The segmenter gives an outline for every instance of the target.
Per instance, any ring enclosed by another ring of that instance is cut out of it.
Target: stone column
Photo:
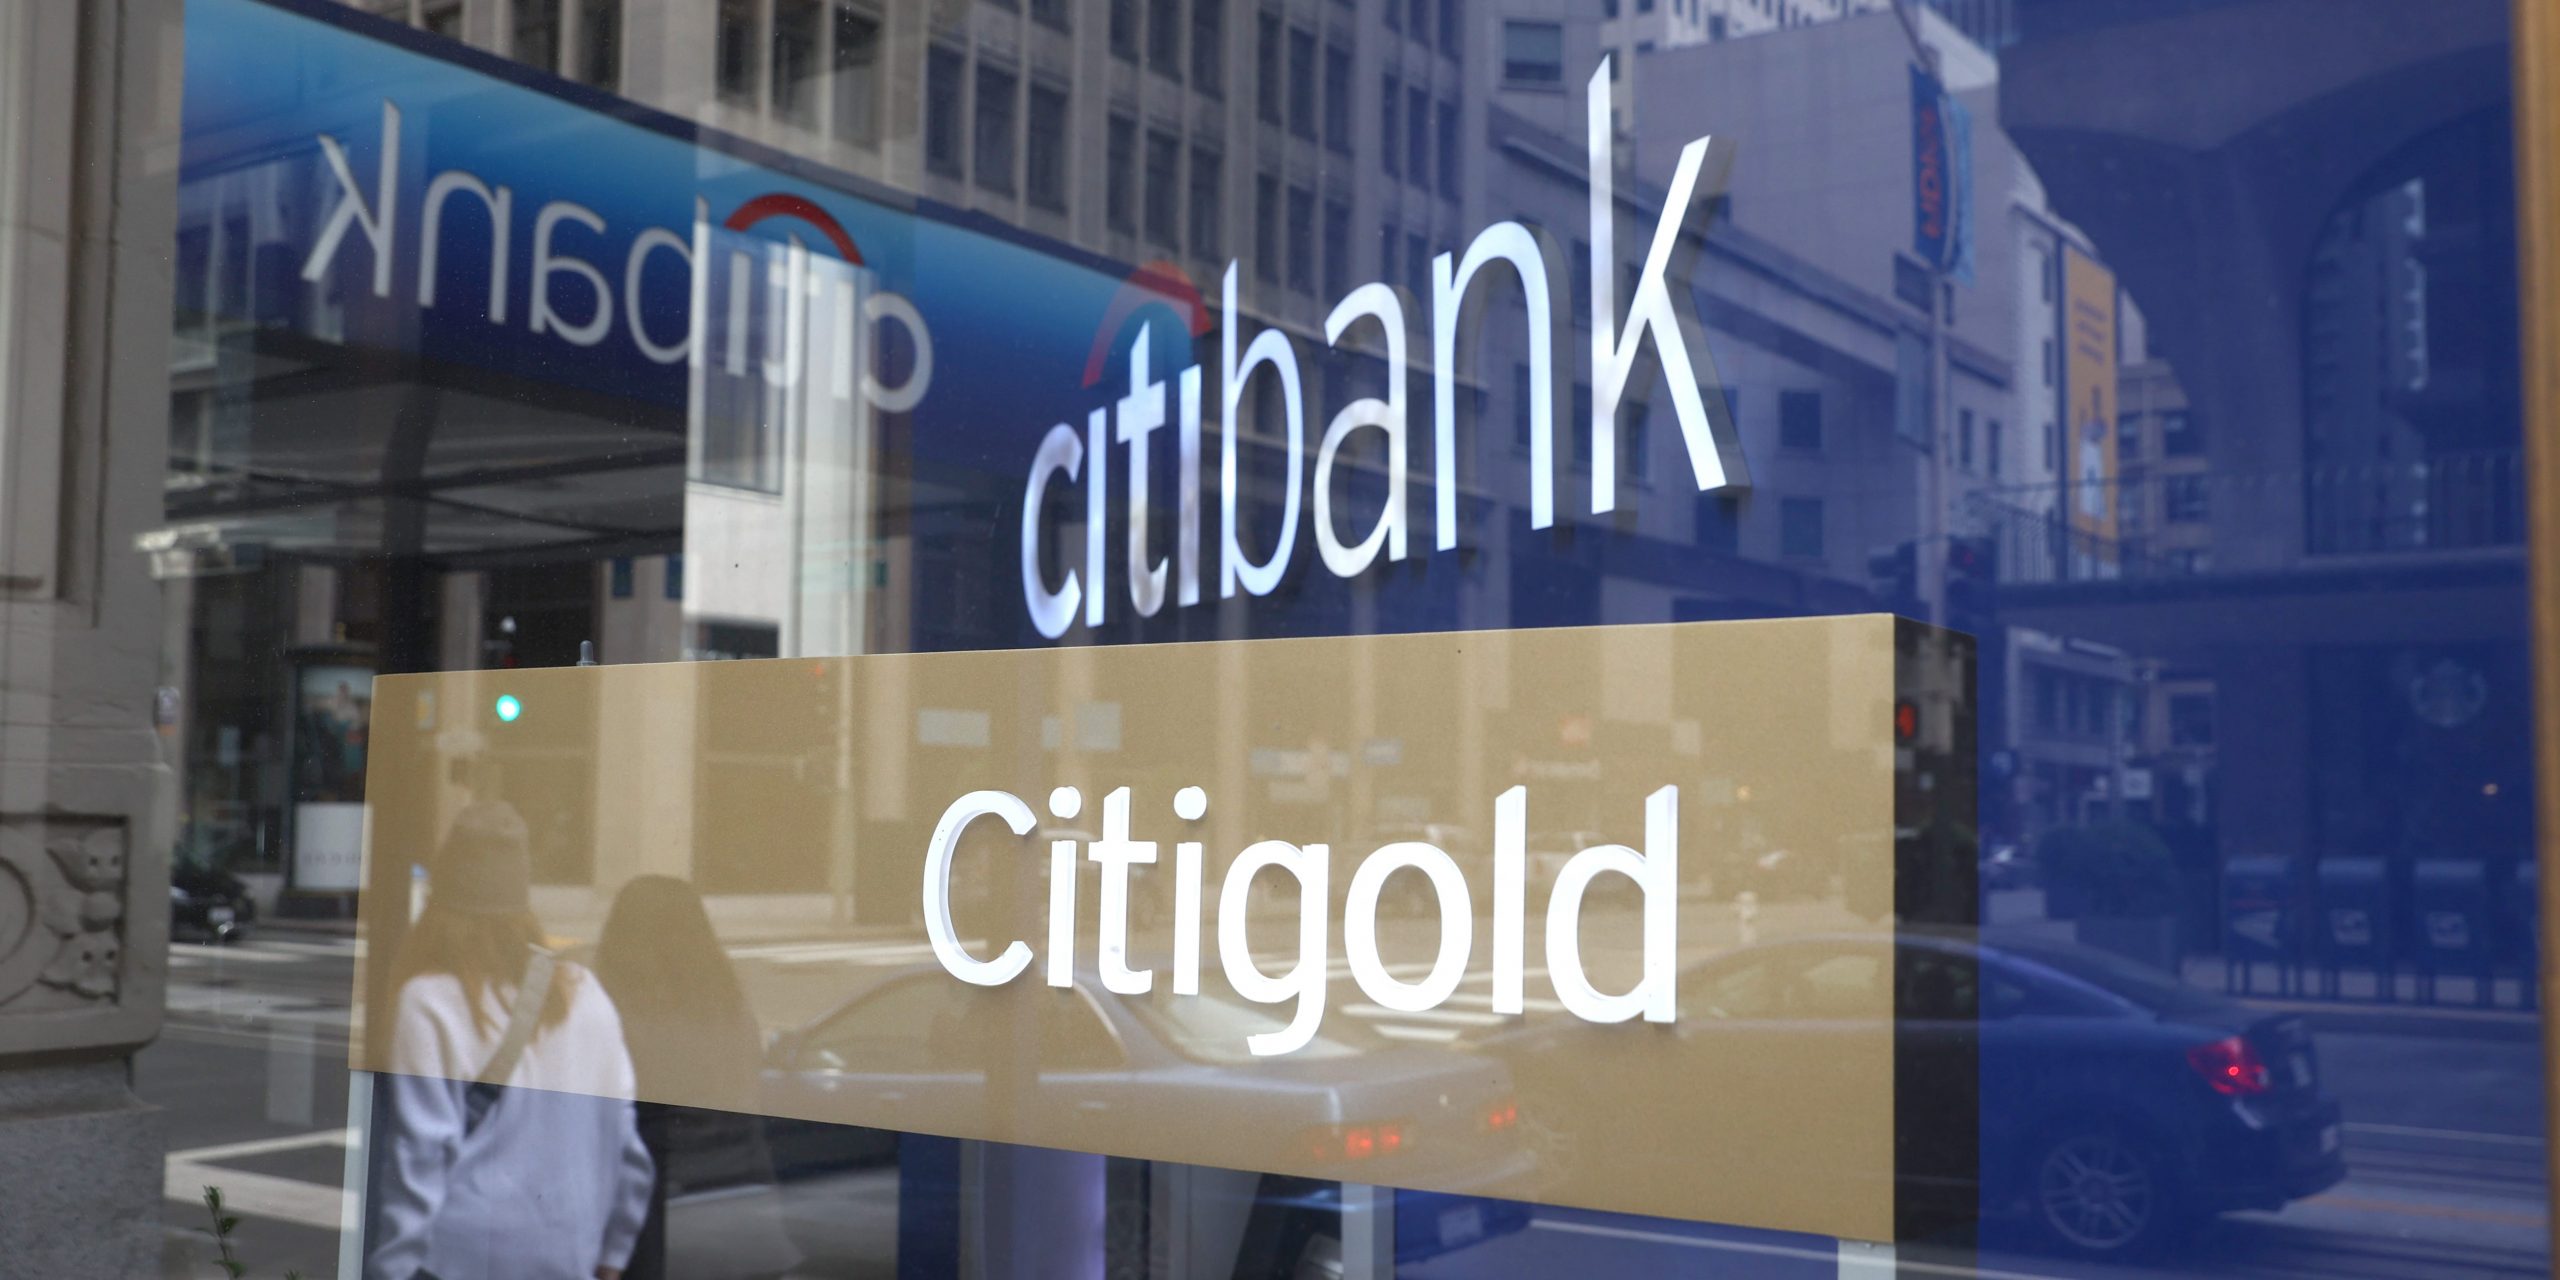
[[[161,523],[179,103],[180,4],[175,0],[0,3],[0,1207],[0,1271],[33,1276],[127,1276],[154,1266],[160,1233],[163,1138],[157,1115],[130,1091],[130,1058],[160,1027],[165,974],[170,793],[156,735],[160,597],[136,538]]]

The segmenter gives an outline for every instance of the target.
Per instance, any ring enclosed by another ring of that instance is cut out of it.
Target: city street
[[[2243,1276],[2519,1276],[2547,1274],[2538,1047],[2528,1018],[2398,1013],[2388,1023],[2344,1012],[2314,1017],[2325,1079],[2344,1102],[2348,1181],[2278,1214],[2236,1214],[2211,1228],[2174,1261],[2176,1273]],[[243,1218],[234,1246],[253,1277],[336,1275],[347,1155],[347,1003],[356,943],[349,939],[276,930],[235,946],[174,945],[167,1030],[137,1061],[137,1090],[167,1111],[169,1275],[217,1277],[201,1190],[214,1183]],[[1540,1211],[1527,1229],[1406,1269],[1413,1277],[1665,1274],[1696,1267],[1720,1275],[1835,1275],[1834,1254],[1800,1237],[1663,1229],[1663,1224],[1566,1211]],[[776,941],[737,946],[732,953],[771,1027],[811,1018],[864,981],[929,960],[910,943]],[[1370,1006],[1343,980],[1328,1016],[1365,1018],[1406,1039],[1446,1040],[1493,1021],[1482,981],[1470,981],[1447,1006],[1422,1019]],[[2151,1273],[2131,1268],[2078,1266],[2051,1257],[2004,1253],[1982,1259],[1982,1275],[2129,1277]],[[718,1204],[678,1210],[711,1222]]]

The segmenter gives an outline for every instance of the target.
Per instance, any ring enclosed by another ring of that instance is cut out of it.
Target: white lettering
[[[476,176],[457,170],[443,172],[431,181],[423,198],[419,275],[420,306],[436,306],[441,223],[446,199],[456,191],[466,192],[480,199],[491,220],[488,318],[493,323],[502,324],[506,321],[508,252],[511,223],[512,191],[503,185],[493,189]]]
[[[1671,396],[1699,492],[1749,483],[1730,422],[1711,419],[1689,356],[1693,347],[1704,353],[1686,271],[1669,272],[1675,252],[1683,245],[1683,229],[1695,205],[1723,183],[1731,148],[1712,136],[1696,139],[1683,147],[1630,303],[1625,331],[1618,330],[1615,304],[1613,171],[1607,57],[1587,88],[1592,324],[1592,450],[1590,462],[1593,512],[1611,512],[1615,506],[1616,411],[1636,376],[1647,335]],[[1679,281],[1680,302],[1676,305],[1666,272]],[[1727,412],[1720,395],[1714,401],[1721,417]],[[1710,360],[1705,374],[1712,380],[1715,373]]]
[[[1300,845],[1265,839],[1247,846],[1230,866],[1219,896],[1219,939],[1222,967],[1232,988],[1251,1001],[1269,1004],[1295,999],[1297,1004],[1290,1022],[1282,1031],[1247,1035],[1247,1048],[1254,1056],[1272,1056],[1293,1051],[1311,1042],[1323,1015],[1327,987],[1328,845]],[[1299,957],[1286,973],[1275,977],[1263,974],[1257,966],[1247,932],[1247,911],[1254,874],[1265,868],[1278,868],[1298,881],[1300,897]]]
[[[1058,423],[1048,431],[1035,457],[1024,493],[1020,542],[1020,568],[1026,604],[1035,625],[1043,636],[1054,640],[1063,634],[1073,620],[1081,598],[1081,584],[1074,569],[1067,570],[1063,585],[1053,592],[1046,586],[1041,567],[1041,525],[1047,487],[1051,475],[1062,472],[1071,479],[1079,477],[1086,448],[1070,424]]]
[[[1257,334],[1238,363],[1237,334],[1242,322],[1237,299],[1238,264],[1230,260],[1225,273],[1223,289],[1224,321],[1221,325],[1223,416],[1220,496],[1222,525],[1221,598],[1232,597],[1240,583],[1251,596],[1269,595],[1284,577],[1294,550],[1300,511],[1300,491],[1304,459],[1304,410],[1299,369],[1293,345],[1283,331],[1270,327]],[[1276,544],[1270,557],[1259,564],[1252,561],[1241,545],[1239,521],[1239,445],[1245,389],[1255,369],[1267,364],[1281,381],[1287,471],[1281,482],[1283,512]]]
[[[1325,322],[1328,343],[1338,347],[1345,332],[1361,317],[1376,318],[1386,336],[1387,399],[1363,398],[1343,408],[1330,423],[1319,446],[1313,478],[1313,517],[1319,554],[1329,570],[1343,578],[1354,577],[1373,563],[1383,542],[1390,560],[1404,560],[1407,548],[1406,490],[1407,486],[1406,328],[1400,296],[1389,286],[1371,282],[1345,296]],[[1358,544],[1346,547],[1336,533],[1332,516],[1333,468],[1344,439],[1360,427],[1377,427],[1387,435],[1388,494],[1376,525]]]
[[[1018,836],[1029,835],[1036,821],[1032,812],[1020,799],[1004,791],[982,790],[966,794],[952,804],[939,819],[927,851],[923,884],[923,908],[929,940],[937,960],[956,977],[978,986],[999,986],[1020,974],[1032,960],[1030,948],[1019,940],[1011,941],[993,961],[977,961],[961,946],[951,916],[949,886],[952,859],[960,832],[977,817],[998,816]]]
[[[582,259],[553,252],[553,234],[561,221],[573,222],[599,235],[605,231],[605,221],[591,210],[569,201],[552,201],[540,210],[535,221],[532,272],[531,327],[534,333],[556,332],[564,339],[581,346],[592,346],[601,340],[613,322],[612,294],[604,276],[594,265]],[[594,312],[585,323],[570,324],[555,311],[550,302],[551,277],[560,271],[575,275],[586,281],[594,301]]]
[[[1621,845],[1597,845],[1575,854],[1560,871],[1547,907],[1546,956],[1551,981],[1566,1010],[1587,1021],[1612,1024],[1641,1014],[1647,1022],[1673,1022],[1676,1008],[1677,787],[1664,786],[1645,801],[1645,851],[1641,854]],[[1581,902],[1592,880],[1607,871],[1625,875],[1639,886],[1642,896],[1642,975],[1632,991],[1618,995],[1602,994],[1591,985],[1582,966],[1579,932]]]
[[[361,228],[373,254],[373,291],[377,297],[389,297],[392,277],[401,112],[387,97],[383,102],[375,200],[368,209],[343,147],[335,138],[321,134],[318,139],[327,162],[341,189],[341,195],[301,272],[305,282],[317,283],[334,257],[351,224]]]
[[[1167,564],[1149,559],[1147,549],[1150,503],[1149,436],[1166,422],[1166,396],[1164,383],[1149,378],[1149,349],[1151,325],[1141,324],[1130,355],[1130,393],[1117,403],[1116,439],[1128,448],[1130,485],[1128,501],[1127,570],[1131,602],[1141,617],[1153,617],[1163,606]]]

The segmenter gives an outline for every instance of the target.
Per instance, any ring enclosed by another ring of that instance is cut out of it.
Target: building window
[[[1224,31],[1223,13],[1226,0],[1194,0],[1191,54],[1192,84],[1198,92],[1211,97],[1222,96],[1224,85]]]
[[[1031,14],[1034,20],[1056,31],[1067,32],[1071,30],[1071,0],[1031,0]]]
[[[1788,390],[1779,393],[1780,441],[1783,448],[1802,450],[1820,450],[1823,446],[1822,400],[1819,391]]]
[[[561,40],[561,17],[560,0],[513,0],[511,52],[516,60],[546,71],[558,71]]]
[[[1214,259],[1221,255],[1222,187],[1222,158],[1217,152],[1196,148],[1192,151],[1189,184],[1189,250],[1196,258]]]
[[[1256,273],[1258,278],[1268,283],[1277,283],[1279,267],[1279,183],[1271,175],[1257,175],[1256,184],[1255,228]]]
[[[1570,267],[1570,304],[1573,322],[1587,327],[1590,323],[1590,315],[1592,304],[1592,280],[1590,266],[1591,248],[1587,239],[1576,237],[1572,245]]]
[[[840,5],[835,11],[831,57],[833,72],[832,96],[834,138],[869,148],[877,144],[880,49],[880,24],[876,18]]]
[[[1109,46],[1114,56],[1134,64],[1138,58],[1138,0],[1110,0],[1107,25]]]
[[[1438,31],[1440,51],[1454,60],[1462,58],[1460,6],[1462,0],[1439,0],[1439,18]]]
[[[1329,46],[1325,53],[1324,88],[1324,129],[1326,146],[1335,153],[1349,155],[1352,146],[1353,126],[1350,101],[1352,68],[1350,51],[1339,46]]]
[[[1408,288],[1416,299],[1431,297],[1432,258],[1425,235],[1409,231],[1405,237],[1404,254]],[[1417,306],[1411,313],[1411,319],[1418,320],[1423,317],[1423,309]]]
[[[666,556],[662,592],[663,598],[680,602],[684,596],[684,560],[680,553]]]
[[[821,14],[817,0],[775,0],[772,13],[770,105],[775,118],[806,127],[814,125]]]
[[[2048,421],[2045,425],[2043,433],[2043,469],[2048,473],[2055,471],[2058,465],[2059,447],[2059,430],[2055,423]]]
[[[579,78],[589,84],[609,92],[618,91],[620,82],[622,0],[583,0],[580,9],[580,39]]]
[[[1035,83],[1029,90],[1028,137],[1025,160],[1027,197],[1036,206],[1060,212],[1067,208],[1065,172],[1068,158],[1068,96],[1063,90]]]
[[[1459,194],[1461,155],[1459,144],[1459,113],[1455,103],[1443,102],[1437,106],[1438,158],[1438,180],[1441,194],[1454,200]]]
[[[1651,479],[1651,453],[1650,406],[1647,400],[1637,399],[1630,402],[1623,413],[1620,436],[1619,464],[1622,475],[1636,484],[1649,484]]]
[[[1503,24],[1504,79],[1510,83],[1529,86],[1561,86],[1563,79],[1563,32],[1561,23],[1512,20]]]
[[[1322,243],[1325,256],[1324,272],[1326,296],[1340,298],[1351,289],[1350,212],[1348,206],[1338,201],[1327,201],[1324,211]]]
[[[2182,474],[2162,477],[2162,516],[2165,523],[2201,523],[2209,517],[2209,498],[2204,476],[2200,474]]]
[[[2123,413],[2118,416],[2116,448],[2119,466],[2139,460],[2142,455],[2141,442],[2142,415],[2138,413]]]
[[[420,26],[429,33],[450,39],[459,39],[461,34],[462,8],[460,0],[443,0],[427,4],[420,13]]]
[[[1975,418],[1972,409],[1958,409],[1957,451],[1959,468],[1968,471],[1973,468],[1975,453]]]
[[[1525,364],[1515,364],[1512,371],[1512,450],[1515,455],[1524,458],[1530,456],[1533,446],[1534,383],[1532,370]]]
[[[1409,14],[1406,34],[1413,40],[1427,44],[1429,40],[1430,13],[1435,0],[1409,0]],[[1389,0],[1390,5],[1395,1]]]
[[[1820,498],[1785,498],[1780,501],[1780,527],[1781,555],[1792,558],[1819,559],[1825,555],[1824,504]]]
[[[716,38],[717,92],[720,98],[733,104],[752,106],[756,93],[757,47],[755,32],[756,22],[752,0],[722,0],[718,13]]]
[[[1402,172],[1403,139],[1400,118],[1402,92],[1398,79],[1391,74],[1383,78],[1380,115],[1381,129],[1380,145],[1382,166],[1389,176],[1400,176]]]
[[[2208,746],[2214,742],[2214,705],[2212,695],[2204,693],[2173,694],[2168,700],[2168,722],[2171,744],[2178,746]]]
[[[2055,385],[2056,375],[2056,349],[2054,341],[2049,337],[2041,342],[2041,373],[2043,386],[2050,388]]]
[[[608,581],[609,596],[614,599],[630,599],[634,594],[634,577],[633,560],[627,556],[613,557],[609,562]]]
[[[1382,225],[1379,232],[1379,260],[1375,278],[1382,281],[1392,281],[1398,278],[1397,266],[1399,245],[1401,241],[1400,233],[1391,225]]]
[[[972,135],[974,179],[979,187],[993,193],[1011,195],[1014,191],[1017,82],[1015,75],[994,67],[981,65],[977,72]]]
[[[1136,127],[1131,119],[1114,115],[1107,123],[1106,156],[1106,220],[1110,231],[1132,234],[1136,229],[1135,197]]]
[[[1178,249],[1180,142],[1175,136],[1150,130],[1146,138],[1144,211],[1146,239],[1166,249]]]
[[[1283,123],[1283,88],[1281,74],[1282,22],[1276,15],[1267,12],[1259,15],[1257,29],[1257,101],[1259,117],[1263,123],[1277,126]]]
[[[1310,140],[1316,138],[1316,44],[1314,35],[1308,31],[1293,29],[1288,32],[1288,127],[1295,136]]]
[[[1183,18],[1181,0],[1149,0],[1148,43],[1148,62],[1151,70],[1178,81],[1182,75],[1181,48]]]
[[[1987,472],[1991,478],[1996,479],[2002,475],[2003,439],[2003,427],[2001,421],[1996,419],[1987,419],[1985,428]]]
[[[1407,122],[1408,177],[1417,185],[1428,185],[1431,177],[1429,150],[1431,121],[1429,96],[1419,87],[1407,89]]]
[[[1292,187],[1287,194],[1287,278],[1289,287],[1296,292],[1310,296],[1314,291],[1315,268],[1314,225],[1314,197],[1307,189]]]
[[[2169,410],[2161,414],[2161,454],[2170,457],[2201,456],[2205,451],[2206,441],[2192,414],[2185,410]]]
[[[936,45],[927,54],[925,143],[926,163],[930,170],[955,178],[962,175],[962,135],[964,59],[960,53]]]

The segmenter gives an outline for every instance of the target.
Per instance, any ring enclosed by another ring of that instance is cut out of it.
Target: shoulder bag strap
[[[495,1086],[502,1085],[514,1070],[540,1021],[541,1012],[550,990],[556,959],[552,952],[537,946],[531,951],[513,1003],[509,1023],[501,1040],[478,1077],[480,1083]]]

